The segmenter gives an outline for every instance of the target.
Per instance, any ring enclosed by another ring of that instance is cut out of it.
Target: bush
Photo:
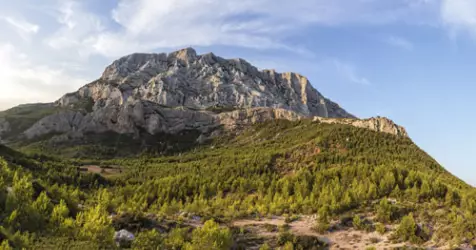
[[[353,219],[353,227],[357,230],[361,230],[365,229],[365,226],[360,216],[356,215],[355,215]]]
[[[294,242],[295,238],[295,237],[292,233],[288,232],[283,232],[279,234],[278,239],[277,241],[278,245],[282,246],[284,245],[288,242]]]
[[[186,245],[186,249],[195,250],[209,249],[212,250],[221,250],[230,249],[233,243],[232,235],[230,229],[226,228],[220,228],[219,224],[212,220],[208,220],[202,228],[197,228],[193,231],[192,236],[192,243]]]
[[[132,248],[135,249],[139,250],[154,249],[160,249],[161,247],[162,242],[162,238],[160,234],[154,229],[152,230],[140,232],[135,239],[132,244]]]
[[[326,243],[319,240],[319,238],[312,236],[299,236],[295,237],[294,242],[295,249],[311,250],[326,249],[327,249],[327,245]]]
[[[280,226],[279,227],[279,232],[285,232],[289,230],[290,228],[289,224],[284,224]]]
[[[278,226],[271,224],[267,224],[269,223],[265,224],[264,223],[264,228],[265,228],[267,232],[277,232],[278,230]]]
[[[415,221],[412,213],[411,212],[408,216],[404,216],[402,220],[395,233],[394,237],[402,241],[409,241],[415,244],[420,244],[426,241],[430,238],[429,234],[429,230],[425,227],[421,228],[417,225]]]
[[[377,232],[381,234],[382,235],[386,233],[386,227],[385,225],[381,223],[377,223],[376,226],[376,228]]]
[[[286,216],[285,219],[285,223],[291,223],[300,219],[300,216],[298,215],[294,215],[290,216]]]
[[[325,222],[318,222],[312,229],[317,232],[321,234],[327,233],[330,227],[330,224]]]
[[[258,249],[261,250],[271,250],[271,249],[267,243],[265,243]]]
[[[376,237],[372,237],[371,239],[370,237],[370,242],[374,244],[375,244],[381,241],[380,240],[380,239]]]

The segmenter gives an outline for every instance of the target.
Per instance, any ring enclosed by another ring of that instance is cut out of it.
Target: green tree
[[[187,229],[185,228],[174,228],[167,236],[164,241],[165,247],[166,249],[170,249],[175,250],[182,249],[186,242],[187,238]]]
[[[395,233],[400,240],[405,241],[410,241],[414,243],[419,243],[420,241],[416,234],[417,232],[417,225],[415,221],[412,212],[408,215],[403,217],[402,220]]]
[[[376,226],[376,231],[382,235],[386,233],[386,228],[385,224],[381,223],[377,223]]]
[[[209,249],[210,250],[223,250],[230,249],[233,243],[231,231],[227,228],[220,228],[219,224],[211,220],[205,222],[204,227],[195,229],[192,234],[192,242],[186,246],[186,249],[195,250]]]
[[[13,250],[13,249],[10,245],[8,240],[4,240],[4,242],[3,240],[0,246],[0,250]],[[1,165],[1,161],[0,163]]]
[[[357,230],[362,230],[364,229],[364,225],[362,220],[360,216],[359,215],[355,215],[353,218],[353,227]]]
[[[392,204],[388,202],[389,201],[385,198],[381,200],[377,208],[377,219],[382,222],[387,223],[391,222],[393,218],[394,214],[394,210],[395,210]]]
[[[58,227],[69,215],[69,210],[64,200],[61,200],[59,204],[54,207],[51,216],[51,221],[57,225]]]
[[[96,205],[98,206],[93,207],[85,212],[82,212],[77,215],[76,222],[77,225],[81,226],[80,235],[83,239],[93,240],[99,243],[104,245],[108,245],[112,244],[112,241],[114,230],[111,226],[111,220],[105,208],[100,205]]]
[[[271,250],[271,249],[267,243],[265,243],[262,245],[261,246],[259,250]]]
[[[159,232],[158,232],[154,229],[152,230],[144,231],[139,233],[134,240],[132,245],[132,249],[143,250],[148,250],[161,249],[162,243],[162,237]]]
[[[46,192],[42,192],[33,203],[33,207],[35,210],[36,211],[45,218],[46,218],[50,215],[52,211],[52,207],[50,198],[47,196]]]

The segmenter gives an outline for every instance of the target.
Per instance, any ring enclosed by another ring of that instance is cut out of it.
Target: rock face
[[[323,97],[310,83],[307,78],[295,73],[278,73],[273,70],[260,71],[242,59],[225,60],[212,54],[198,55],[194,50],[189,48],[168,54],[133,54],[122,58],[116,61],[106,69],[100,79],[82,88],[78,92],[64,96],[57,102],[63,106],[68,106],[86,98],[91,98],[95,104],[95,108],[101,108],[112,105],[132,104],[138,101],[148,101],[155,104],[170,107],[182,107],[201,110],[219,108],[238,109],[258,107],[266,107],[288,109],[307,116],[315,116],[337,118],[353,118],[353,116],[341,108],[335,103]]]
[[[319,117],[315,117],[313,121],[318,121],[323,123],[336,124],[343,124],[350,125],[356,127],[369,129],[374,131],[392,134],[404,137],[408,137],[406,130],[402,127],[397,125],[389,119],[384,117],[376,117],[368,119],[335,119],[327,118],[329,119]]]
[[[342,123],[389,133],[406,136],[404,129],[383,118],[376,118],[368,120],[358,120],[335,103],[326,98],[311,85],[307,78],[295,73],[278,73],[273,70],[260,71],[242,59],[224,59],[213,54],[197,55],[193,49],[188,48],[168,54],[133,54],[117,60],[107,67],[100,79],[86,85],[75,92],[63,96],[55,104],[61,111],[41,119],[23,133],[28,140],[48,134],[67,134],[79,139],[84,133],[100,133],[110,131],[122,134],[131,134],[137,137],[145,131],[149,134],[168,133],[172,134],[185,130],[197,130],[207,134],[218,127],[232,129],[258,122],[274,119],[296,120],[315,117],[321,122]],[[8,124],[0,122],[0,132],[9,129]]]

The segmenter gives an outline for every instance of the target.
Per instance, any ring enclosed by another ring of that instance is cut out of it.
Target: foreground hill
[[[12,162],[2,166],[4,198],[1,204],[5,235],[12,246],[29,245],[38,249],[113,248],[113,231],[123,229],[135,235],[135,240],[122,242],[136,249],[154,249],[159,246],[165,249],[246,249],[290,247],[297,249],[320,249],[333,248],[350,240],[332,241],[339,232],[359,232],[364,236],[352,240],[358,246],[421,246],[443,249],[474,244],[476,228],[476,194],[474,189],[449,173],[407,138],[341,124],[328,124],[308,119],[299,121],[277,120],[256,124],[238,131],[226,133],[193,150],[170,156],[117,159],[93,163],[106,171],[112,167],[120,169],[119,174],[103,177],[80,172],[69,165],[90,164],[94,162],[60,162],[38,156],[28,159],[44,169],[52,169],[40,176],[38,171]],[[45,192],[24,191],[21,187],[37,179]],[[53,180],[64,171],[69,171],[76,179],[64,179],[59,186]],[[9,150],[1,156],[15,160],[22,155]],[[34,226],[38,218],[48,227],[46,231]],[[81,180],[95,177],[97,179],[86,186]],[[37,233],[27,240],[26,232]],[[9,185],[13,185],[13,192],[7,192]],[[65,170],[58,172],[58,166],[63,166]],[[37,218],[34,213],[44,214]],[[198,229],[206,220],[205,227]]]

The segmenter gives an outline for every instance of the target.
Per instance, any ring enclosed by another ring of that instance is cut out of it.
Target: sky
[[[405,127],[414,141],[452,173],[471,184],[476,185],[476,164],[472,157],[476,155],[476,118],[474,109],[476,102],[476,0],[225,0],[46,0],[0,0],[0,111],[24,103],[51,102],[100,76],[105,67],[119,57],[136,52],[167,52],[186,47],[193,47],[200,53],[212,52],[226,58],[244,58],[259,68],[271,68],[285,72],[297,72],[307,76],[316,89],[358,117],[386,116]]]

